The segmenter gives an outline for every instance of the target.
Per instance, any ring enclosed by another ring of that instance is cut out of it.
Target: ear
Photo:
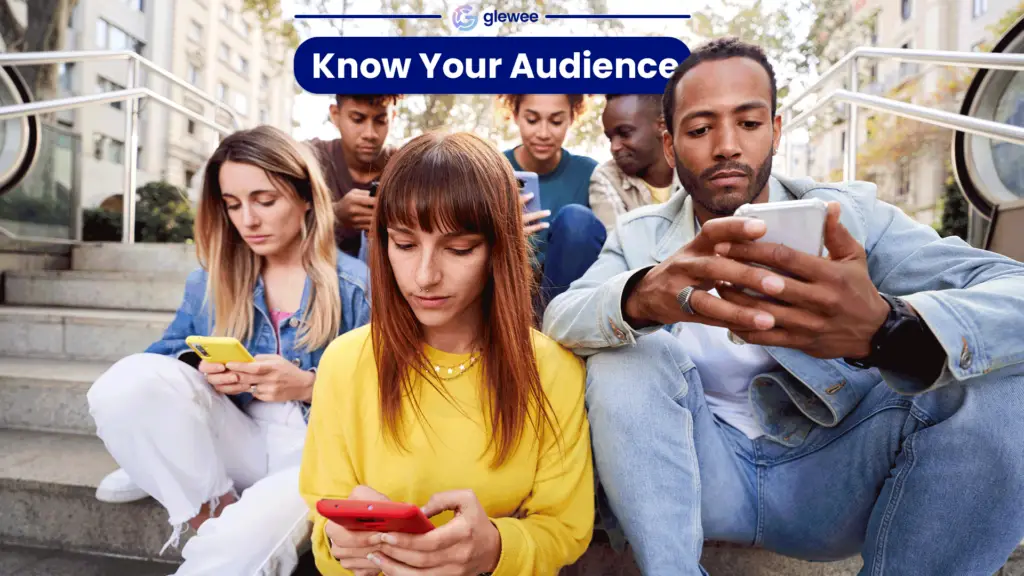
[[[670,168],[674,169],[676,168],[673,136],[666,129],[662,133],[663,154]]]
[[[332,124],[338,127],[341,112],[339,107],[336,102],[329,105],[329,113]]]

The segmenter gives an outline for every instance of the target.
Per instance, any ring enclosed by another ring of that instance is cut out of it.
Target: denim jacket
[[[767,436],[787,446],[799,446],[814,425],[835,427],[881,379],[902,394],[917,394],[956,382],[963,382],[1005,368],[1012,371],[1024,371],[1024,263],[972,247],[957,237],[942,238],[930,227],[913,220],[897,208],[876,198],[876,185],[866,182],[822,183],[773,175],[770,179],[769,202],[813,197],[841,203],[841,221],[867,252],[869,276],[880,292],[902,297],[913,306],[938,339],[948,358],[936,382],[918,382],[888,371],[857,369],[840,359],[820,360],[793,349],[765,347],[783,369],[756,377],[748,388],[754,415]],[[666,259],[695,236],[695,224],[691,197],[683,190],[664,204],[639,208],[620,217],[595,264],[564,293],[553,299],[545,311],[544,332],[583,357],[604,349],[634,344],[636,338],[664,327],[633,329],[623,318],[621,305],[624,287],[631,276]]]
[[[161,339],[148,347],[146,352],[169,356],[177,358],[191,351],[184,339],[192,335],[209,335],[212,328],[212,312],[206,301],[207,271],[198,268],[190,274],[186,282],[183,301]],[[337,270],[342,311],[340,334],[368,323],[370,314],[368,283],[368,271],[364,263],[340,251],[337,257]],[[279,323],[280,355],[304,370],[315,370],[326,346],[312,351],[296,348],[295,343],[299,327],[308,302],[311,281],[307,277],[300,307],[290,318]],[[243,343],[252,355],[278,354],[278,337],[272,325],[264,294],[264,284],[261,276],[254,289],[255,312],[251,339]],[[251,394],[245,392],[231,397],[232,401],[242,409],[254,399]]]

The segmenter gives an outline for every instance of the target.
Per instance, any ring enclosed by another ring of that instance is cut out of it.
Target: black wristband
[[[885,321],[873,337],[871,343],[871,351],[865,359],[846,359],[846,363],[862,368],[874,367],[889,370],[929,384],[938,378],[946,361],[946,354],[938,340],[924,321],[901,299],[884,294],[880,294],[890,305],[890,312]]]

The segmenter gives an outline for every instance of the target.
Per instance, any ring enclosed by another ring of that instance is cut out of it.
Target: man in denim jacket
[[[621,217],[594,266],[546,309],[544,332],[588,359],[587,399],[597,471],[610,505],[645,574],[698,575],[703,539],[736,542],[811,560],[839,559],[861,552],[865,574],[993,574],[1024,537],[1024,265],[938,234],[875,197],[875,185],[863,182],[828,184],[771,175],[771,160],[781,138],[773,71],[761,49],[727,38],[699,47],[678,68],[664,92],[665,148],[685,189],[664,205],[644,207]],[[764,225],[731,216],[740,204],[818,198],[829,202],[823,259],[775,245],[750,242],[764,234]],[[772,298],[754,298],[738,289],[749,288]],[[787,277],[751,263],[786,272]]]

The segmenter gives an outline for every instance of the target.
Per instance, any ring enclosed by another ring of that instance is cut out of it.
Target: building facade
[[[964,51],[979,50],[984,43],[995,41],[990,28],[1009,12],[1018,8],[1021,0],[851,0],[854,21],[868,22],[862,44],[888,48]],[[943,196],[949,172],[951,131],[931,129],[903,123],[904,134],[873,134],[871,127],[884,113],[861,109],[858,125],[853,131],[857,138],[859,153],[871,147],[873,138],[902,138],[905,144],[890,154],[867,163],[859,160],[857,176],[877,183],[880,197],[897,205],[921,222],[934,225],[941,217],[939,199]],[[948,88],[953,78],[951,69],[943,66],[930,66],[887,60],[861,62],[860,68],[861,92],[886,97],[902,98],[921,105],[944,108],[958,112],[961,98]],[[845,105],[839,105],[832,111],[836,122],[827,128],[820,128],[812,134],[807,174],[817,179],[833,180],[841,177],[846,148],[846,133],[852,129],[848,124]],[[847,78],[838,79],[832,88],[844,88]]]
[[[291,66],[291,51],[277,34],[266,34],[252,16],[242,13],[242,0],[79,0],[68,21],[67,50],[133,50],[206,94],[208,99],[200,98],[154,74],[143,73],[139,81],[144,86],[211,120],[216,116],[213,98],[232,108],[241,128],[267,123],[291,133],[293,128],[292,109],[296,86]],[[154,101],[143,100],[138,125],[137,186],[162,180],[183,188],[196,188],[194,178],[219,140],[217,133]],[[126,103],[94,105],[61,114],[58,121],[74,133],[80,145],[77,186],[83,209],[93,207],[122,194],[126,143]],[[69,63],[61,67],[61,91],[64,95],[97,93],[123,89],[128,83],[128,68],[123,61]],[[222,110],[217,122],[232,125]]]

